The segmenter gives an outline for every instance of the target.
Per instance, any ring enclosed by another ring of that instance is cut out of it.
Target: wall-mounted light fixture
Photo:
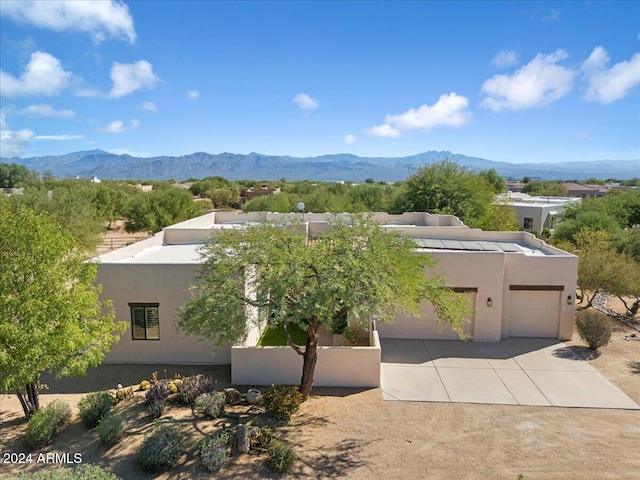
[[[567,303],[568,305],[572,305],[573,301],[572,297],[570,294],[567,298]]]
[[[489,296],[489,298],[487,298],[487,307],[492,307],[492,300]]]

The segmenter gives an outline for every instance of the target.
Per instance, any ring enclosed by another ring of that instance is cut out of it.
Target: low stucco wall
[[[381,350],[378,334],[375,330],[372,334],[372,347],[318,347],[318,357],[314,377],[314,386],[351,387],[380,387],[380,377]],[[233,346],[231,350],[231,380],[234,385],[261,385],[284,384],[294,385],[299,384],[302,372],[303,358],[290,347]]]

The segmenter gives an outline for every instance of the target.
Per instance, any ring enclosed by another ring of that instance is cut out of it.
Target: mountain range
[[[252,152],[246,155],[229,153],[212,154],[201,152],[180,156],[135,157],[125,154],[119,155],[99,150],[73,152],[64,155],[23,158],[0,158],[2,162],[17,163],[42,173],[48,170],[57,177],[73,176],[109,179],[163,180],[170,179],[182,180],[212,176],[219,176],[232,180],[248,179],[255,180],[298,180],[335,181],[339,180],[360,181],[371,178],[377,181],[396,181],[404,179],[423,165],[449,159],[474,171],[493,168],[505,178],[518,179],[525,177],[553,180],[583,180],[588,178],[615,179],[622,180],[640,176],[640,159],[627,160],[578,161],[554,163],[527,163],[515,164],[456,154],[448,151],[430,151],[410,156],[393,158],[375,157],[361,157],[350,154],[333,154],[314,157],[270,156]]]

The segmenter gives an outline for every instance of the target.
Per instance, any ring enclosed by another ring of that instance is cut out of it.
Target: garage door
[[[510,320],[509,337],[547,337],[556,338],[558,335],[560,316],[560,307],[561,291],[528,291],[524,290],[520,291],[510,291]]]
[[[430,303],[423,303],[420,307],[420,317],[416,318],[411,316],[399,315],[392,323],[386,324],[378,324],[378,331],[380,338],[398,338],[460,340],[459,336],[445,323],[440,332],[435,319],[433,308]],[[464,332],[472,338],[473,332],[475,313],[475,292],[465,292],[461,294],[469,300],[471,309],[470,322],[464,325]]]

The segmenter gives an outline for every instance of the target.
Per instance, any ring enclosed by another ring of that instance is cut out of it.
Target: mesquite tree
[[[410,238],[386,231],[368,217],[360,215],[351,217],[348,221],[330,220],[328,229],[314,239],[307,238],[304,224],[263,224],[242,229],[216,229],[201,253],[203,260],[197,284],[192,287],[193,297],[182,310],[179,325],[185,332],[216,340],[220,345],[245,339],[251,322],[247,308],[259,308],[258,321],[267,323],[268,327],[282,326],[287,334],[287,342],[303,359],[300,390],[305,400],[311,391],[317,358],[318,332],[321,325],[332,332],[337,324],[351,323],[367,326],[370,314],[379,322],[391,321],[401,310],[417,314],[420,302],[427,301],[433,303],[440,322],[449,322],[454,329],[462,334],[462,324],[468,316],[468,305],[464,299],[445,286],[443,278],[426,271],[435,264],[429,255],[415,253],[416,244]],[[306,331],[306,345],[296,345],[285,327],[294,323]]]
[[[113,312],[108,303],[99,300],[99,287],[94,284],[97,265],[85,261],[72,236],[47,215],[38,215],[28,208],[14,205],[0,198],[0,390],[14,390],[19,398],[26,417],[30,418],[39,408],[38,382],[41,372],[48,370],[56,376],[71,376],[85,374],[88,367],[98,365],[112,345],[120,339],[118,333],[124,331],[125,325],[113,323]]]

